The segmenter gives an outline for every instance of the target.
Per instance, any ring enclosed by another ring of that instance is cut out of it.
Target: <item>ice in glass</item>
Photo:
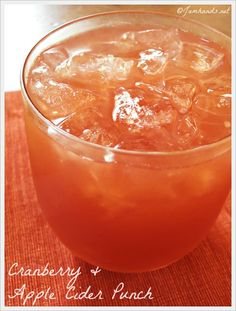
[[[23,92],[26,102],[25,118],[33,175],[38,197],[47,220],[63,243],[77,256],[93,264],[115,271],[132,272],[152,270],[169,264],[193,249],[206,234],[219,214],[230,188],[231,83],[230,42],[228,38],[203,26],[172,17],[151,13],[124,13],[103,14],[73,22],[51,33],[40,42],[28,57],[23,72]]]

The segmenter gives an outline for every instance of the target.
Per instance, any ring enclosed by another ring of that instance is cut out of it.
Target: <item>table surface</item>
[[[49,31],[70,20],[80,17],[101,12],[123,10],[147,10],[158,11],[180,16],[186,13],[186,17],[200,22],[206,24],[223,32],[230,37],[231,33],[231,15],[230,6],[224,5],[49,5],[19,4],[6,4],[4,7],[5,18],[4,19],[4,60],[5,68],[4,73],[5,91],[16,90],[20,88],[19,83],[20,69],[27,54],[34,44]]]
[[[11,306],[23,306],[23,301],[19,296],[13,299],[8,297],[13,295],[14,290],[26,283],[26,292],[32,290],[36,293],[51,287],[57,298],[53,300],[40,299],[36,304],[42,306],[78,306],[83,305],[148,306],[231,306],[231,237],[230,197],[227,201],[215,225],[207,237],[192,253],[168,267],[155,272],[139,274],[122,274],[102,271],[94,278],[90,271],[93,267],[74,257],[70,253],[57,239],[43,218],[38,203],[32,179],[24,127],[23,114],[23,105],[20,92],[7,92],[5,98],[6,124],[6,205],[5,221],[6,237],[6,255],[5,259],[6,269],[6,293],[5,304]],[[4,41],[5,53],[5,90],[19,90],[19,68],[25,54],[36,41],[51,29],[71,19],[97,12],[130,8],[130,6],[111,5],[107,6],[70,6],[20,5],[13,4],[5,6],[5,37]],[[69,300],[65,299],[66,284],[70,281],[68,277],[34,277],[17,275],[13,276],[8,275],[9,268],[16,262],[24,268],[43,268],[48,261],[51,268],[68,267],[76,268],[81,267],[83,274],[76,284],[76,289],[86,289],[89,284],[96,290],[101,289],[107,297],[103,300],[87,301]],[[124,282],[129,291],[151,287],[154,294],[154,300],[132,300],[124,301],[111,299],[111,292],[120,282]],[[202,14],[186,16],[208,24],[230,35],[230,13],[219,16]],[[175,14],[179,6],[167,6],[131,6],[132,9],[152,9]],[[12,28],[12,19],[17,26]],[[227,9],[227,6],[220,6],[221,9]],[[32,300],[25,304],[32,305]]]

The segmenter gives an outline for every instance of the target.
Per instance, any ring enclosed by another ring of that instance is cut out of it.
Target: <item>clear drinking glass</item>
[[[27,79],[30,68],[39,54],[47,48],[74,35],[98,28],[124,24],[173,25],[178,28],[189,31],[216,42],[230,51],[231,40],[222,33],[198,23],[156,12],[114,12],[101,14],[75,20],[58,28],[47,35],[34,46],[27,57],[22,71],[21,84],[25,107],[25,120],[31,164],[35,186],[40,204],[47,220],[60,240],[71,250],[73,254],[90,263],[109,270],[127,272],[136,272],[152,270],[165,266],[179,259],[193,249],[205,236],[214,223],[230,190],[231,156],[231,137],[227,137],[215,143],[184,151],[168,152],[143,152],[119,150],[86,142],[60,129],[44,117],[37,109],[27,94]]]

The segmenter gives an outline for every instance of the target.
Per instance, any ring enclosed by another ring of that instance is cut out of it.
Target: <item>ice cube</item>
[[[139,121],[140,114],[143,113],[143,107],[140,106],[139,103],[142,99],[142,97],[138,96],[132,97],[132,95],[126,90],[122,88],[121,88],[119,93],[115,95],[114,100],[114,108],[112,113],[112,117],[113,121],[117,121],[118,120],[126,122],[128,124],[133,124],[138,121]]]
[[[163,125],[167,125],[171,124],[174,120],[176,116],[175,111],[171,109],[166,109],[168,110],[161,110],[155,114],[155,118],[158,123],[163,126]]]
[[[48,74],[49,68],[45,63],[40,63],[39,66],[38,66],[32,70],[32,74],[34,75],[41,74],[45,74],[46,76],[47,72]]]
[[[56,70],[54,69],[69,57],[69,55],[65,48],[61,47],[62,46],[58,46],[56,47],[55,47],[48,49],[45,51],[40,55],[41,61],[45,63],[51,70]]]
[[[183,150],[194,147],[195,146],[201,145],[202,137],[201,132],[199,128],[198,120],[196,117],[196,115],[191,112],[189,114],[185,115],[178,115],[175,126],[176,126],[173,130],[173,134],[179,150]]]
[[[202,90],[210,95],[217,95],[221,96],[222,95],[226,96],[231,97],[231,78],[230,76],[222,75],[218,75],[207,79],[201,79],[200,82]]]
[[[145,91],[149,91],[153,94],[158,95],[156,96],[161,96],[163,95],[162,92],[165,86],[165,84],[164,80],[157,80],[159,81],[155,81],[155,85],[153,84],[142,82],[139,81],[135,82],[135,86]]]
[[[150,49],[140,52],[140,58],[137,66],[143,70],[144,74],[153,75],[155,75],[163,72],[167,63],[167,57],[168,56],[164,55],[163,51],[154,49]]]
[[[98,109],[92,109],[91,107],[87,107],[78,111],[71,115],[60,123],[59,127],[68,132],[86,141],[100,145],[113,147],[118,144],[119,135],[116,129],[109,120],[104,120]]]
[[[194,101],[193,109],[197,111],[201,116],[205,115],[205,117],[211,116],[213,119],[211,120],[214,120],[213,116],[221,118],[227,116],[230,118],[231,110],[231,95],[227,94],[223,94],[219,96],[217,95],[210,95],[205,93],[201,93],[196,96],[196,97]]]
[[[52,48],[46,50],[38,57],[36,62],[37,66],[34,66],[33,70],[32,71],[32,76],[36,79],[44,79],[46,76],[46,79],[51,79],[60,82],[68,82],[66,81],[62,81],[61,77],[57,74],[56,69],[58,67],[63,66],[63,64],[67,62],[72,56],[77,55],[78,50],[76,50],[76,52],[69,54],[71,55],[70,57],[67,51],[67,50],[62,47],[59,46]]]
[[[170,124],[174,118],[174,111],[167,105],[162,106],[160,101],[152,96],[150,93],[142,92],[138,89],[128,89],[120,88],[114,97],[114,108],[112,114],[113,121],[117,122],[116,121],[124,123],[130,126],[132,126],[132,130],[137,130],[137,128],[152,128],[159,127]],[[165,109],[161,108],[165,107]]]
[[[82,54],[72,56],[56,67],[56,73],[59,79],[64,79],[74,81],[80,83],[89,83],[94,84],[103,83],[110,80],[114,81],[118,81],[127,79],[130,72],[132,68],[134,61],[132,60],[126,60],[122,58],[111,55],[103,55],[91,53],[80,53]]]
[[[67,59],[69,56],[67,52],[64,48],[58,46],[58,47],[51,48],[45,51],[41,54],[38,57],[36,62],[37,66],[35,66],[32,70],[32,76],[36,79],[43,79],[42,76],[45,77],[54,79],[56,78],[55,74],[55,70],[57,66]]]
[[[183,45],[179,35],[178,29],[173,28],[169,29],[159,28],[161,29],[150,29],[139,31],[133,31],[124,33],[121,38],[120,45],[121,47],[123,43],[123,48],[127,53],[132,51],[139,50],[151,49],[155,49],[159,51],[162,51],[164,55],[170,59],[175,58],[182,50]]]
[[[202,74],[202,73],[206,73],[212,71],[216,69],[221,65],[224,55],[223,53],[211,47],[202,44],[196,43],[189,43],[185,42],[184,44],[183,51],[180,61],[180,66],[184,66],[185,62],[185,66],[189,65],[189,67],[193,69],[196,72]]]
[[[231,131],[231,127],[229,126],[231,121],[231,97],[214,95],[210,95],[206,93],[199,93],[196,97],[193,103],[192,110],[196,115],[198,120],[198,125],[204,139],[203,142],[207,144],[220,139],[229,135]]]
[[[117,142],[117,138],[104,128],[101,127],[97,125],[98,126],[94,126],[89,129],[85,129],[79,137],[84,140],[89,141],[89,142],[105,146],[110,147],[114,146]]]
[[[186,114],[190,109],[191,108],[196,89],[196,85],[192,80],[187,78],[181,79],[177,79],[173,78],[175,79],[170,79],[166,81],[166,86],[164,92],[171,100],[174,107],[175,108],[176,108],[178,112],[182,114]]]
[[[29,82],[30,94],[31,92],[35,99],[35,104],[43,115],[52,120],[67,116],[76,111],[80,107],[92,105],[95,102],[96,98],[95,94],[88,90],[75,88],[65,83],[58,82],[49,78],[47,76],[40,79],[33,77]]]
[[[177,130],[178,128],[178,134],[182,136],[191,136],[195,135],[198,130],[198,126],[195,118],[191,115],[186,115],[178,119],[178,125]]]

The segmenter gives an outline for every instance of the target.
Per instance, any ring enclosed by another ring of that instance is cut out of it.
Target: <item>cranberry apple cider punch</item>
[[[73,21],[51,32],[34,47],[26,59],[22,75],[22,88],[25,101],[25,119],[33,177],[40,204],[47,220],[61,241],[77,256],[88,262],[113,271],[132,272],[146,271],[165,266],[187,254],[204,238],[218,216],[230,189],[231,80],[230,39],[224,35],[203,25],[180,18],[154,13],[132,12],[116,12],[96,15]]]

